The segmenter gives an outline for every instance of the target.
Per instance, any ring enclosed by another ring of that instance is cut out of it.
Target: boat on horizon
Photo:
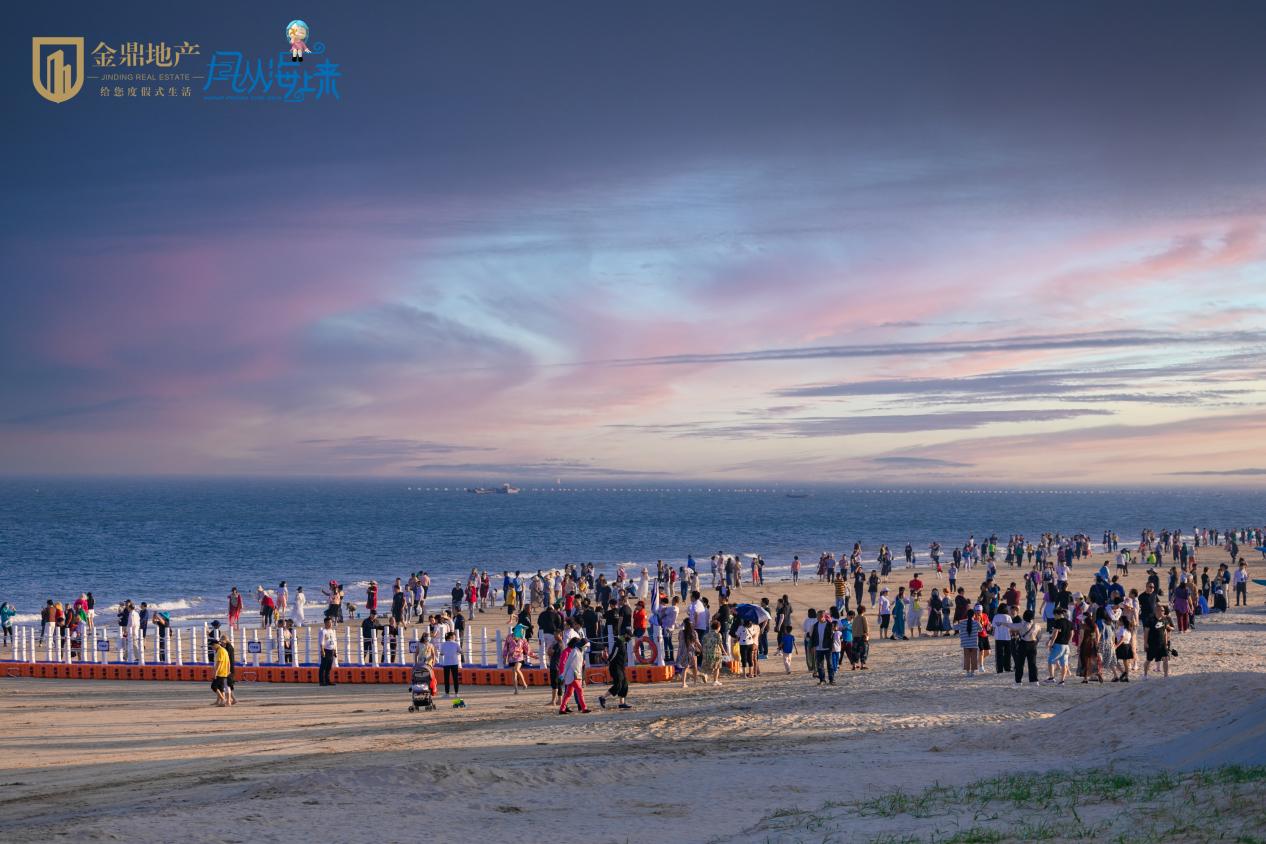
[[[518,494],[521,490],[506,483],[499,487],[492,488],[486,487],[467,488],[466,492],[477,494]]]
[[[801,493],[786,493],[786,498],[801,499],[811,497],[812,493],[803,492]]]

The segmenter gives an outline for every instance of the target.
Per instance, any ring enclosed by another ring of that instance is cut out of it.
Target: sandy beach
[[[891,818],[839,813],[847,802],[994,774],[1116,764],[1128,770],[1254,761],[1266,742],[1220,741],[1254,727],[1242,723],[1209,733],[1211,726],[1261,705],[1266,693],[1266,615],[1258,588],[1249,608],[1201,619],[1195,631],[1177,638],[1171,677],[1129,684],[1017,687],[1009,675],[961,676],[956,639],[872,642],[871,672],[842,672],[839,685],[822,689],[806,676],[801,655],[787,677],[779,660],[765,660],[760,679],[723,678],[722,687],[634,686],[631,711],[560,717],[547,705],[548,691],[465,690],[466,708],[411,715],[402,687],[241,685],[238,708],[215,709],[203,684],[128,683],[11,679],[0,684],[0,817],[4,828],[83,840],[172,841],[412,841],[435,829],[455,840],[517,841],[567,837],[596,842],[681,841],[874,839],[893,832]],[[739,592],[739,599],[790,594],[799,619],[808,607],[828,604],[830,586],[812,581],[795,587],[781,582]],[[1225,560],[1221,550],[1202,549],[1201,565]],[[938,819],[933,830],[970,822],[967,816]],[[960,578],[971,590],[983,574],[979,568]],[[1091,576],[1085,564],[1074,571],[1074,587]],[[1135,566],[1128,585],[1141,585],[1146,572]],[[828,820],[812,813],[824,806],[837,807]],[[909,578],[898,568],[888,584]]]

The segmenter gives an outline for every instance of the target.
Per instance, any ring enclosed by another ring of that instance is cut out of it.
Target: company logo
[[[45,36],[32,38],[32,80],[36,91],[44,98],[55,103],[65,102],[80,92],[84,81],[84,37],[51,37]],[[73,47],[73,60],[68,60],[67,51]]]

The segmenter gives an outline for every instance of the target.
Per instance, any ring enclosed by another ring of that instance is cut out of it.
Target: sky
[[[1178,3],[485,2],[384,4],[307,3],[281,14],[256,3],[31,4],[9,10],[2,95],[6,122],[0,217],[0,474],[372,475],[502,480],[697,479],[904,484],[1266,485],[1266,5],[1249,2]],[[204,101],[199,78],[189,98],[101,98],[97,79],[63,104],[41,99],[28,73],[31,37],[83,35],[87,44],[187,40],[202,47],[181,66],[204,76],[213,51],[277,56],[289,18],[302,17],[326,51],[304,63],[337,62],[339,95],[301,103]]]

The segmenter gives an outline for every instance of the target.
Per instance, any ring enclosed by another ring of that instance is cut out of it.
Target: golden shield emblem
[[[51,37],[45,36],[32,38],[32,79],[35,89],[44,98],[57,104],[73,97],[81,90],[84,79],[84,37]],[[73,47],[73,60],[67,58],[67,52]]]

